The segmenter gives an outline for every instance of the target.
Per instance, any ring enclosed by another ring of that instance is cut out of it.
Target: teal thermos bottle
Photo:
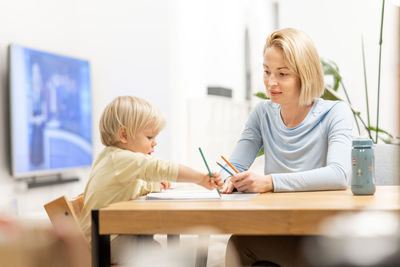
[[[376,189],[375,186],[375,177],[374,156],[373,143],[371,139],[355,139],[352,143],[352,151],[351,155],[352,159],[352,168],[351,189],[354,195],[373,195]]]

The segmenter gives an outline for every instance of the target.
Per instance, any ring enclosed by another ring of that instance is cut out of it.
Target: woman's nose
[[[277,82],[275,78],[271,76],[271,77],[268,78],[267,85],[270,86],[276,86],[277,84]]]

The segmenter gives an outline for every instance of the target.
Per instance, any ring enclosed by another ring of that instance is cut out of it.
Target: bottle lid
[[[354,139],[352,142],[353,147],[372,147],[373,143],[371,139]]]

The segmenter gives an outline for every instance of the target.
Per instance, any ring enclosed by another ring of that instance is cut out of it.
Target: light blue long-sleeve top
[[[264,146],[265,160],[264,174],[271,174],[274,186],[274,192],[296,191],[331,190],[343,189],[347,187],[351,171],[351,149],[353,121],[351,109],[343,101],[329,101],[317,98],[303,122],[294,128],[285,127],[280,114],[280,105],[267,100],[260,103],[252,110],[243,132],[230,158],[230,162],[241,172],[249,169],[262,146]],[[221,171],[221,177],[228,176],[225,171]]]

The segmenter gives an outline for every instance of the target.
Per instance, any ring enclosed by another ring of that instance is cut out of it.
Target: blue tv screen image
[[[68,57],[36,50],[16,45],[10,45],[10,107],[12,170],[13,176],[26,176],[70,168],[90,166],[93,158],[92,139],[92,108],[89,62],[85,60]]]

